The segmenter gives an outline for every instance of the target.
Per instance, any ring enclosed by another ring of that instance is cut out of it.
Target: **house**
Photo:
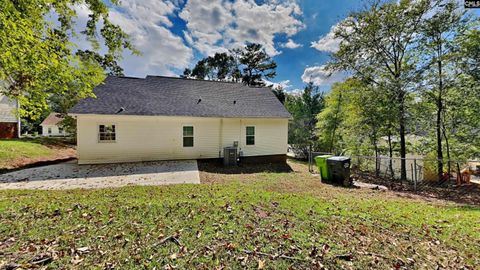
[[[80,164],[164,160],[223,158],[223,147],[237,146],[242,162],[276,161],[286,162],[289,114],[269,88],[254,88],[237,83],[219,82],[156,76],[148,76],[145,78],[109,77],[93,91],[97,98],[87,98],[80,102],[68,113],[77,119],[77,151]]]
[[[42,128],[42,136],[66,136],[68,135],[64,130],[59,124],[63,119],[59,113],[53,112],[52,112],[44,120],[40,125]]]
[[[0,139],[11,138],[18,138],[20,135],[20,119],[16,114],[19,108],[19,101],[11,99],[4,95],[0,93]]]

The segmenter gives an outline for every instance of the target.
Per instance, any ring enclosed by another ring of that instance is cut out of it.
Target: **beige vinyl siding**
[[[78,143],[78,156],[80,164],[157,160],[217,158],[222,156],[223,147],[232,146],[234,141],[239,141],[239,145],[245,156],[286,154],[287,146],[288,119],[233,119],[189,117],[137,116],[113,116],[91,115],[77,115]],[[116,142],[98,142],[98,126],[102,124],[116,124]],[[194,147],[183,147],[183,126],[194,126]],[[254,146],[245,146],[245,125],[256,125],[256,142]]]
[[[60,133],[59,128],[59,126],[55,125],[41,125],[42,127],[42,136],[64,136],[69,135],[65,133],[65,130],[63,130],[63,133]],[[52,132],[49,135],[48,130],[50,127]]]
[[[3,122],[14,123],[18,122],[18,118],[15,113],[18,107],[16,100],[9,99],[9,98],[1,94],[0,95],[0,122]]]
[[[241,120],[241,145],[244,156],[256,156],[269,155],[286,154],[288,137],[288,120],[284,119],[272,119],[266,120],[250,119]],[[255,126],[255,145],[246,145],[246,126]]]

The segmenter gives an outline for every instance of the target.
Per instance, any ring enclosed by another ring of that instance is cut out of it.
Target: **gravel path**
[[[92,165],[78,165],[75,161],[41,167],[26,169],[0,175],[0,189],[48,189],[101,188],[118,187],[130,185],[160,185],[189,183],[194,184],[199,184],[200,180],[197,162],[196,160],[187,160],[183,161],[163,161],[132,163],[106,164]]]

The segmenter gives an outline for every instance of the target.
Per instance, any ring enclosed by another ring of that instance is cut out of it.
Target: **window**
[[[48,134],[52,134],[52,128],[48,128]]]
[[[63,132],[63,128],[61,127],[57,128],[59,129],[59,133],[62,134]]]
[[[194,145],[194,127],[192,126],[184,126],[183,129],[183,147],[193,147]]]
[[[116,136],[115,125],[99,125],[99,141],[102,142],[112,142],[116,141]]]
[[[246,129],[246,145],[255,145],[255,127],[251,126],[247,126]]]

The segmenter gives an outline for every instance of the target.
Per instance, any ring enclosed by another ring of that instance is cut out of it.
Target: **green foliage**
[[[304,89],[300,95],[287,95],[285,103],[285,106],[291,114],[293,119],[289,122],[289,136],[288,141],[297,155],[306,157],[311,146],[314,150],[318,150],[318,138],[316,133],[317,115],[324,107],[324,97],[317,87],[310,83]]]
[[[209,56],[205,58],[198,61],[193,70],[188,69],[188,68],[184,70],[183,77],[190,78],[203,79],[225,81],[235,81],[235,82],[239,80],[239,73],[236,61],[234,57],[226,53],[215,53],[214,56]]]
[[[42,130],[40,125],[47,116],[51,113],[51,109],[49,108],[47,109],[42,111],[40,115],[34,119],[31,119],[27,117],[21,118],[21,133],[24,134],[26,133],[31,135],[40,134]]]
[[[405,0],[393,2],[374,1],[362,11],[352,13],[335,29],[335,36],[341,40],[339,51],[333,54],[329,69],[347,71],[355,78],[334,86],[326,99],[326,108],[319,116],[320,141],[325,151],[332,151],[336,153],[348,152],[354,154],[382,155],[397,152],[397,145],[388,143],[400,138],[399,156],[404,158],[407,152],[424,155],[437,151],[437,158],[445,158],[456,159],[474,158],[480,156],[478,134],[480,123],[474,114],[478,112],[479,95],[478,76],[480,54],[478,38],[479,18],[464,12],[455,0],[419,1]],[[440,168],[444,165],[440,162],[436,165]],[[407,143],[406,134],[412,141]]]
[[[199,60],[193,69],[185,69],[183,73],[182,77],[189,78],[201,79],[238,82],[241,81],[246,85],[255,86],[265,86],[264,79],[273,79],[276,75],[276,64],[266,53],[260,44],[251,43],[243,48],[233,50],[228,53],[216,53],[203,59]]]
[[[7,96],[18,99],[21,105],[20,115],[34,120],[38,118],[44,110],[48,110],[48,99],[53,95],[62,95],[69,92],[75,92],[81,99],[93,95],[92,89],[104,80],[104,68],[117,74],[120,70],[115,62],[121,57],[122,49],[128,49],[136,53],[127,36],[120,28],[109,21],[108,14],[108,6],[100,0],[65,0],[53,1],[49,0],[19,1],[4,0],[0,4],[0,52],[0,81],[6,82],[6,86],[0,89]],[[85,29],[78,34],[75,30],[74,24],[76,16],[74,5],[86,5],[91,12]],[[87,37],[92,44],[95,52],[85,51],[75,52],[77,46],[71,42],[72,38],[81,35]],[[99,38],[105,41],[107,53],[103,56],[98,53],[99,47]],[[52,13],[58,16],[57,21],[52,21]],[[98,25],[102,26],[98,33]]]
[[[407,152],[406,145],[407,103],[409,92],[414,90],[416,80],[418,75],[415,71],[416,59],[410,55],[415,43],[415,37],[421,25],[422,21],[432,5],[434,5],[439,1],[422,0],[418,1],[408,0],[390,2],[374,1],[370,6],[359,12],[352,12],[344,21],[340,23],[335,32],[335,36],[341,40],[339,51],[334,53],[330,68],[336,70],[345,70],[349,71],[366,83],[378,85],[378,89],[385,91],[385,95],[391,98],[390,105],[396,107],[400,142],[400,157],[405,158]],[[401,161],[401,178],[406,179],[406,169],[405,160]]]
[[[241,67],[243,71],[242,76],[242,82],[247,85],[254,86],[265,86],[263,79],[273,79],[276,75],[276,64],[265,51],[260,44],[251,43],[246,46],[243,50],[235,52],[239,55],[239,61],[242,66]]]
[[[287,97],[287,95],[285,91],[284,91],[282,87],[275,87],[277,88],[273,88],[272,91],[279,101],[283,104],[285,104]]]
[[[317,127],[318,131],[319,141],[323,151],[326,152],[339,154],[345,151],[344,139],[345,133],[343,132],[347,115],[346,106],[350,97],[348,94],[349,90],[348,91],[349,86],[347,82],[343,83],[337,83],[333,85],[331,90],[325,98],[325,107],[318,115],[318,122]]]
[[[460,45],[460,61],[458,62],[461,66],[463,71],[464,71],[474,79],[478,82],[480,81],[480,29],[475,28],[469,30],[465,35],[459,36],[457,41]],[[476,18],[477,25],[480,24],[480,19]]]

